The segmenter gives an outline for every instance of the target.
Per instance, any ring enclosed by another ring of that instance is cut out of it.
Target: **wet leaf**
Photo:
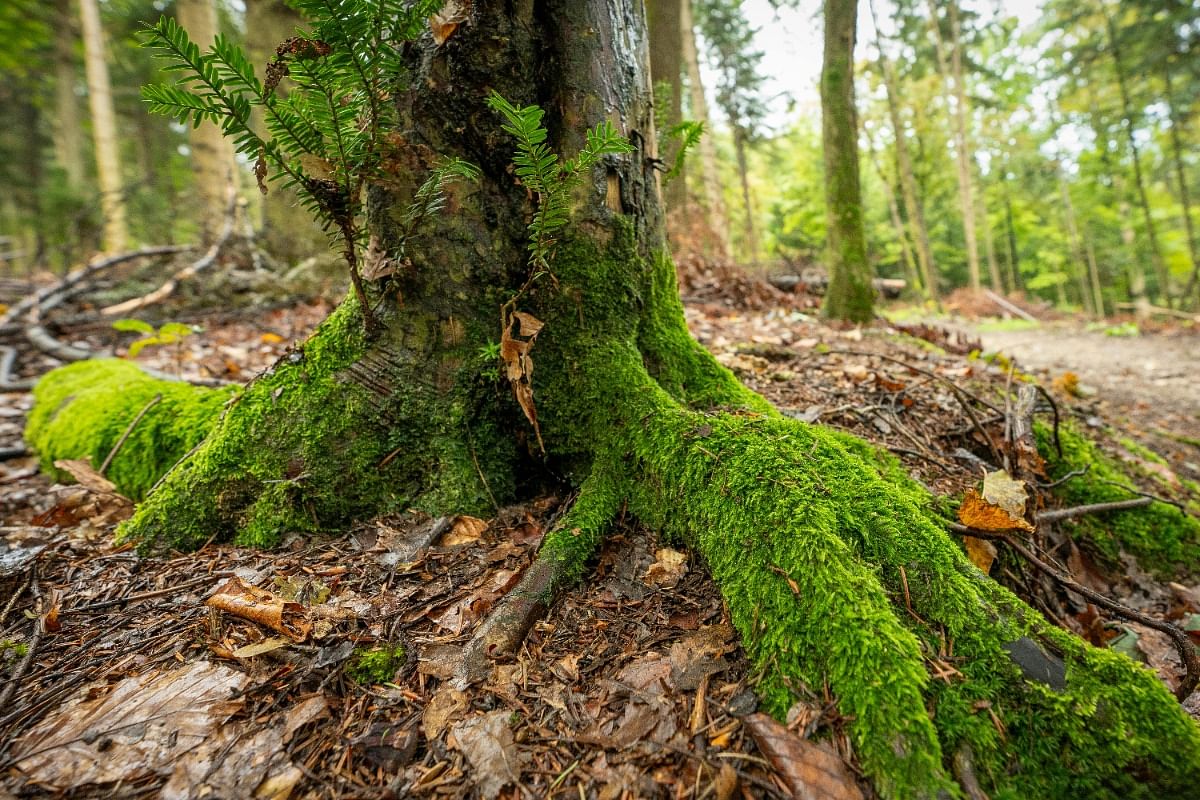
[[[1015,480],[1004,470],[998,470],[985,474],[981,495],[984,500],[1002,509],[1015,519],[1023,519],[1027,498],[1026,485],[1021,481]]]
[[[532,383],[533,361],[529,354],[544,323],[527,313],[518,311],[505,320],[502,336],[500,350],[501,359],[505,365],[506,376],[513,388],[514,394],[525,415],[533,427],[537,438],[540,450],[544,452],[534,401]],[[517,329],[516,334],[513,333],[514,322]]]
[[[997,549],[991,542],[970,536],[963,536],[963,542],[969,559],[985,574],[989,572],[997,554]]]
[[[795,797],[801,800],[862,800],[862,794],[853,775],[841,757],[823,745],[806,741],[767,715],[755,712],[742,719],[755,742]]]
[[[127,782],[147,775],[170,773],[176,760],[220,730],[226,719],[242,707],[242,700],[230,700],[231,693],[245,687],[248,676],[214,662],[196,662],[167,673],[150,673],[118,682],[109,692],[77,704],[65,703],[16,743],[13,755],[18,768],[31,780],[64,790],[90,784]]]
[[[501,789],[520,780],[521,766],[512,731],[508,723],[510,712],[497,710],[459,723],[453,727],[451,744],[465,754],[473,769],[473,773],[480,795],[486,797],[497,797]]]

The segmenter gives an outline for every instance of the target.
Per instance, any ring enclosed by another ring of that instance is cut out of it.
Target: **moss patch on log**
[[[346,674],[357,683],[364,685],[381,684],[392,681],[396,672],[406,664],[407,652],[402,644],[357,649],[346,666]]]
[[[1086,541],[1096,552],[1115,564],[1122,549],[1133,555],[1144,569],[1159,576],[1169,577],[1181,574],[1195,575],[1200,565],[1200,520],[1167,503],[1155,502],[1145,507],[1113,512],[1088,515],[1066,523],[1075,538]],[[1071,425],[1060,426],[1061,458],[1054,445],[1052,429],[1038,422],[1035,427],[1039,451],[1046,460],[1048,475],[1056,481],[1069,473],[1087,469],[1086,473],[1069,479],[1054,490],[1054,494],[1067,507],[1127,500],[1137,495],[1123,487],[1137,488],[1131,476],[1138,468],[1106,455],[1096,444]]]
[[[161,398],[139,421],[111,463],[106,475],[123,495],[140,501],[161,476],[205,436],[226,404],[236,395],[237,389],[211,389],[152,378],[132,362],[116,359],[86,360],[55,369],[42,378],[34,388],[34,406],[28,419],[24,438],[38,455],[42,471],[58,480],[71,481],[70,475],[54,467],[56,460],[90,458],[92,465],[98,469],[131,423],[160,394]]]

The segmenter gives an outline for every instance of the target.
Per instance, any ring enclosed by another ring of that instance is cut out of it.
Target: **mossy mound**
[[[212,389],[152,378],[132,362],[116,359],[85,360],[55,369],[40,379],[34,390],[34,404],[25,429],[25,439],[38,456],[42,470],[58,480],[69,481],[71,476],[53,466],[56,460],[91,458],[92,465],[98,468],[138,414],[160,394],[162,399],[147,410],[111,463],[106,475],[123,495],[140,501],[161,476],[206,435],[227,403],[237,394],[236,388]]]
[[[1088,543],[1098,553],[1115,565],[1122,549],[1134,556],[1143,569],[1160,576],[1195,575],[1200,571],[1200,520],[1167,503],[1155,502],[1142,508],[1087,515],[1066,524],[1075,537]],[[1049,477],[1058,481],[1069,473],[1087,469],[1086,473],[1069,479],[1054,490],[1054,494],[1066,507],[1126,500],[1137,496],[1123,487],[1137,487],[1131,475],[1137,468],[1106,455],[1096,444],[1071,425],[1060,426],[1061,458],[1054,445],[1052,429],[1038,422],[1035,427],[1039,451],[1045,459]]]

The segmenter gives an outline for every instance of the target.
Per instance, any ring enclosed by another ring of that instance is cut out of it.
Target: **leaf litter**
[[[624,527],[609,538],[589,583],[570,593],[535,627],[515,662],[496,665],[485,684],[462,691],[450,685],[471,630],[527,567],[562,501],[552,496],[501,511],[493,520],[432,519],[413,513],[376,520],[336,538],[293,541],[271,553],[217,546],[163,560],[143,561],[108,536],[121,499],[79,486],[54,488],[19,460],[0,465],[0,506],[15,570],[3,585],[8,593],[34,563],[45,595],[56,597],[59,631],[49,632],[9,707],[0,712],[0,757],[4,788],[19,795],[69,791],[78,796],[108,796],[114,784],[137,796],[384,797],[694,797],[872,796],[855,778],[853,755],[831,697],[796,704],[784,726],[759,720],[744,658],[704,569],[687,569],[687,557],[638,528]],[[947,383],[879,356],[890,356],[975,391],[1004,385],[1003,365],[961,357],[970,347],[932,325],[843,329],[818,322],[808,301],[744,282],[727,289],[709,277],[695,284],[703,298],[686,307],[692,331],[758,391],[792,416],[841,427],[892,449],[914,475],[942,495],[977,490],[981,502],[1014,520],[1024,513],[1025,497],[995,476],[978,489],[979,464],[988,461],[987,439],[969,423]],[[275,314],[268,332],[235,320],[188,339],[179,353],[150,352],[141,359],[170,370],[177,359],[202,374],[253,375],[321,316],[322,308],[300,307],[296,322]],[[1071,574],[1128,602],[1200,630],[1197,586],[1160,584],[1126,562],[1124,578],[1107,573],[1085,552],[1067,549]],[[1067,598],[1046,609],[1101,646],[1116,640],[1171,682],[1178,679],[1177,658],[1152,630],[1118,622]],[[402,646],[407,658],[390,681],[366,687],[349,680],[344,670],[360,649]],[[528,382],[533,332],[522,323],[512,344],[520,381]],[[1085,420],[1106,413],[1103,396],[1065,401]],[[1194,455],[1180,447],[1171,454],[1172,473],[1195,481]],[[0,419],[0,438],[27,407],[26,395],[5,395],[16,414]],[[215,595],[239,597],[246,616],[206,604]],[[19,643],[29,627],[14,616],[3,635]],[[1002,438],[1001,422],[985,418],[989,437]],[[1186,707],[1200,714],[1195,694]]]

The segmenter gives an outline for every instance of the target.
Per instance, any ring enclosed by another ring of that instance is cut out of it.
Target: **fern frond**
[[[477,166],[455,156],[438,164],[418,189],[402,220],[403,232],[401,247],[413,233],[416,227],[445,207],[445,193],[448,186],[455,181],[476,182],[481,174]]]
[[[682,173],[688,153],[698,144],[705,132],[703,122],[686,120],[668,129],[667,134],[668,139],[673,141],[678,140],[671,169],[663,177],[663,181],[669,181]]]

